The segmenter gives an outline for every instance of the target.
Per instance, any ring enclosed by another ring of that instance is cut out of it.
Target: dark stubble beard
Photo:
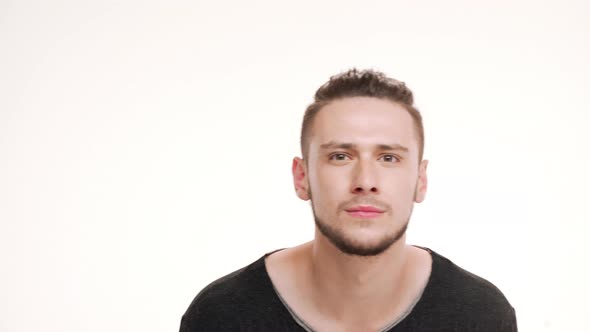
[[[394,233],[388,234],[375,245],[363,245],[355,242],[354,239],[349,239],[343,232],[320,220],[314,212],[314,218],[316,226],[325,237],[342,252],[349,255],[367,257],[376,256],[381,254],[391,247],[395,243],[404,235],[407,229],[409,221],[409,217],[401,228]]]
[[[313,199],[311,201],[312,209],[316,226],[325,237],[342,252],[349,255],[367,257],[377,256],[383,253],[399,240],[406,232],[409,222],[410,217],[412,213],[412,208],[410,212],[406,220],[400,229],[393,233],[387,234],[375,245],[363,245],[355,242],[355,240],[348,237],[341,231],[337,228],[321,220],[317,215],[314,208]]]

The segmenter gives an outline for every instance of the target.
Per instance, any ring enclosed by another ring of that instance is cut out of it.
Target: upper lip
[[[384,211],[380,209],[373,206],[363,205],[365,206],[356,206],[346,209],[347,212],[377,212],[381,213],[384,212]]]

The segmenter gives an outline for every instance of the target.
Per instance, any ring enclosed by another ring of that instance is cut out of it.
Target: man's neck
[[[352,317],[358,317],[363,320],[376,321],[391,319],[391,314],[407,302],[407,292],[410,282],[407,277],[409,249],[405,242],[405,235],[380,255],[369,257],[355,256],[344,254],[325,238],[320,235],[310,244],[308,250],[310,266],[310,285],[315,305],[323,314],[338,320],[346,320]]]
[[[411,309],[418,299],[428,279],[432,262],[430,254],[422,249],[405,245],[405,236],[381,255],[374,257],[357,257],[345,255],[328,242],[323,242],[316,236],[315,240],[290,249],[282,250],[267,257],[266,266],[270,278],[281,297],[292,311],[304,322],[318,331],[377,331],[401,317]]]

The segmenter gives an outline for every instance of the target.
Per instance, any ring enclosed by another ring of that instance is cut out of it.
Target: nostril
[[[362,187],[358,187],[354,189],[354,192],[357,193],[361,193],[365,191]],[[377,191],[379,190],[375,187],[373,187],[368,191],[375,193],[379,192]]]

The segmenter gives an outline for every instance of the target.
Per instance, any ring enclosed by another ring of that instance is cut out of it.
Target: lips
[[[354,206],[356,207],[352,207],[345,210],[351,216],[358,218],[375,218],[380,216],[383,214],[384,210],[382,210],[373,206]]]
[[[345,210],[348,212],[376,212],[380,213],[384,212],[384,211],[373,206],[356,206]]]

